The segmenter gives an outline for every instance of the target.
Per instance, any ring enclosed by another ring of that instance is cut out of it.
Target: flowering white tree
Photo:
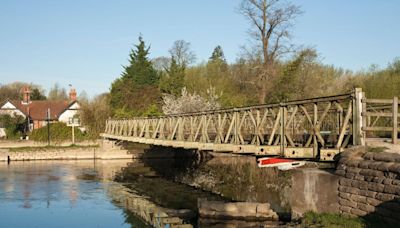
[[[180,98],[170,94],[163,94],[163,103],[162,109],[165,115],[172,114],[195,112],[213,110],[220,109],[220,105],[218,101],[220,95],[216,95],[215,88],[210,87],[207,91],[208,98],[205,98],[195,93],[192,94],[187,91],[186,87],[183,87]]]

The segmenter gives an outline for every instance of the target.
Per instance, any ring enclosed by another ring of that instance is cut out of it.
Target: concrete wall
[[[298,169],[293,171],[292,178],[291,206],[292,208],[292,216],[295,220],[300,217],[305,213],[309,211],[314,211],[320,213],[324,212],[335,213],[339,212],[338,205],[338,184],[339,176],[336,175],[326,170],[311,168],[308,169]]]
[[[340,176],[338,191],[339,193],[339,209],[341,213],[358,216],[375,216],[390,222],[400,223],[400,154],[382,152],[380,153],[374,153],[370,152],[364,153],[365,148],[357,148],[353,150],[343,153],[339,162],[336,173]]]

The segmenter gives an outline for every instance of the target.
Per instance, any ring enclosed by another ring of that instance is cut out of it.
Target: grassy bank
[[[353,217],[341,214],[327,213],[323,213],[307,212],[304,216],[301,221],[301,227],[338,227],[355,228],[378,227],[396,227],[396,226],[389,224],[378,218],[370,216],[371,217],[362,217],[364,218],[357,217]]]

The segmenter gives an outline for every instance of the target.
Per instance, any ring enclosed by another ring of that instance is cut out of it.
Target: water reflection
[[[253,157],[215,157],[205,154],[198,156],[194,152],[194,156],[165,159],[145,158],[141,161],[137,160],[79,161],[54,161],[12,162],[8,165],[0,163],[0,227],[147,227],[143,221],[152,220],[151,210],[155,208],[159,211],[177,217],[196,226],[205,227],[243,226],[243,221],[231,221],[197,220],[197,199],[202,198],[223,201],[239,201],[268,202],[275,211],[285,213],[290,210],[288,191],[290,187],[288,173],[283,173],[273,169],[258,169]],[[265,225],[268,223],[255,223],[251,226]]]
[[[128,161],[117,161],[98,162],[88,161],[60,162],[55,161],[37,162],[13,162],[8,165],[0,163],[0,227],[74,227],[144,227],[144,223],[130,213],[117,205],[113,204],[107,193],[107,188],[117,183],[111,181],[116,173],[128,165]]]

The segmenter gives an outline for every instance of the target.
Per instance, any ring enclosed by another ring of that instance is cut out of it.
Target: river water
[[[144,212],[127,208],[121,199],[121,195],[131,194],[135,197],[141,196],[146,201],[167,209],[183,212],[183,218],[186,222],[198,227],[210,227],[221,223],[198,219],[196,215],[197,209],[197,200],[205,198],[209,200],[231,201],[266,202],[284,218],[290,210],[289,198],[290,186],[288,173],[280,172],[274,169],[260,169],[256,167],[255,159],[251,157],[216,157],[210,158],[184,158],[128,160],[45,161],[0,163],[0,227],[147,227],[139,215]]]

